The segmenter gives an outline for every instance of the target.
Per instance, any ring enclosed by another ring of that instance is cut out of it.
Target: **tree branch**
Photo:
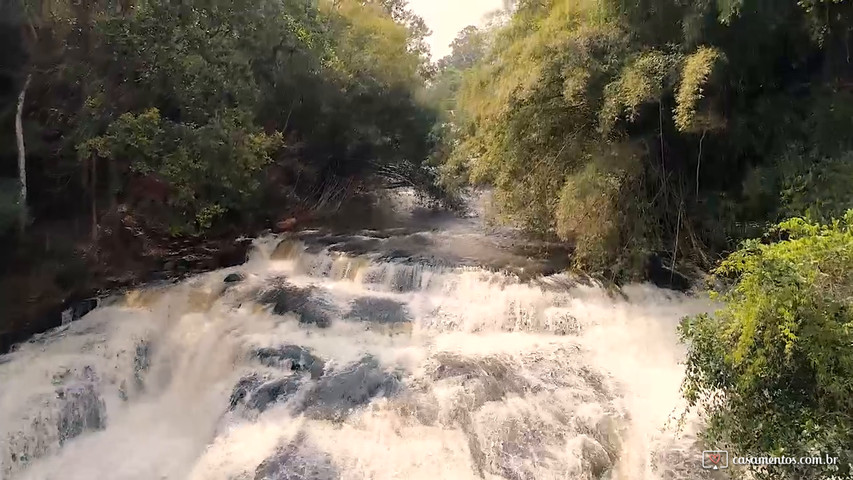
[[[23,135],[23,131],[22,118],[26,92],[30,84],[32,75],[28,74],[26,80],[18,98],[18,103],[15,124],[18,153],[18,166],[20,183],[19,212],[19,228],[22,233],[25,231],[27,222],[27,181],[26,162],[25,145]]]

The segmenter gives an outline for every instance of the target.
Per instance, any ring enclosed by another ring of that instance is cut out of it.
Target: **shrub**
[[[853,456],[853,271],[853,213],[851,209],[842,219],[826,225],[795,218],[780,224],[773,233],[783,240],[767,244],[752,239],[721,263],[715,272],[720,279],[734,279],[733,285],[723,294],[713,294],[726,305],[714,315],[703,315],[684,319],[680,327],[681,338],[689,344],[684,394],[691,406],[700,408],[709,416],[704,435],[710,447],[731,449],[739,455],[836,456],[841,460],[837,466],[794,465],[751,467],[757,478],[824,478],[831,473],[848,474]]]

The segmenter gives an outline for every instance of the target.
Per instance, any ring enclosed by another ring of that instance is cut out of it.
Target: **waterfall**
[[[301,235],[259,238],[246,265],[197,276],[175,284],[154,286],[106,299],[89,315],[31,339],[0,359],[0,479],[191,479],[195,480],[262,479],[677,479],[704,478],[692,418],[675,428],[684,406],[679,395],[684,351],[674,329],[682,316],[710,310],[708,301],[643,285],[626,286],[619,294],[566,275],[523,274],[531,268],[486,268],[470,260],[476,237],[458,232],[439,240],[440,233],[380,235],[366,232],[344,238]],[[449,245],[463,254],[451,256],[435,253]],[[418,246],[401,253],[400,245]]]

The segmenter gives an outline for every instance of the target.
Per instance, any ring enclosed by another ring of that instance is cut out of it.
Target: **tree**
[[[536,234],[575,244],[575,266],[612,278],[627,279],[640,272],[650,252],[710,269],[714,258],[770,224],[795,211],[796,190],[806,175],[821,175],[822,183],[833,177],[810,161],[794,169],[786,159],[803,152],[836,173],[843,162],[819,159],[841,158],[845,150],[836,144],[850,136],[828,138],[820,133],[831,121],[839,132],[847,125],[836,112],[848,110],[849,100],[837,83],[849,81],[853,70],[840,67],[843,22],[850,19],[850,2],[781,3],[770,10],[749,2],[731,10],[708,2],[677,4],[655,0],[569,2],[539,0],[515,2],[510,20],[486,41],[486,53],[461,77],[448,76],[436,84],[436,90],[457,91],[452,101],[440,100],[443,105],[453,105],[452,129],[460,135],[444,137],[453,145],[442,164],[446,182],[494,185],[501,219]],[[460,56],[443,59],[444,64],[468,65],[462,46],[473,46],[470,29],[457,38]],[[757,189],[759,176],[770,180]],[[830,97],[835,106],[822,103]],[[827,186],[827,192],[844,189]],[[833,200],[838,207],[847,201]]]
[[[485,56],[486,50],[486,41],[485,34],[476,27],[472,26],[468,26],[459,32],[451,44],[451,54],[439,60],[438,65],[439,70],[443,71],[449,68],[454,68],[460,70],[464,70],[472,67]]]
[[[98,238],[100,216],[123,205],[150,227],[183,234],[199,234],[210,228],[262,221],[280,208],[307,209],[338,203],[354,192],[402,184],[429,188],[432,173],[424,164],[434,144],[430,132],[436,113],[419,100],[428,64],[424,40],[429,31],[403,1],[307,0],[144,2],[113,0],[89,2],[35,1],[28,3],[38,41],[29,43],[19,78],[34,73],[27,95],[27,160],[35,166],[29,186],[48,195],[30,195],[40,212],[84,211],[91,216],[93,237]],[[141,185],[156,185],[170,196],[153,203]]]

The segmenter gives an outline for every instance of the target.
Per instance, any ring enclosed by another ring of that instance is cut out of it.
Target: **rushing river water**
[[[619,295],[557,275],[537,275],[548,266],[509,247],[512,236],[485,235],[477,218],[438,222],[426,227],[361,232],[357,235],[328,235],[321,232],[258,239],[246,265],[114,297],[81,319],[37,337],[0,358],[0,479],[113,480],[484,479],[702,479],[700,448],[692,437],[692,420],[676,433],[683,352],[674,330],[681,316],[708,310],[707,302],[644,285],[629,286]]]

